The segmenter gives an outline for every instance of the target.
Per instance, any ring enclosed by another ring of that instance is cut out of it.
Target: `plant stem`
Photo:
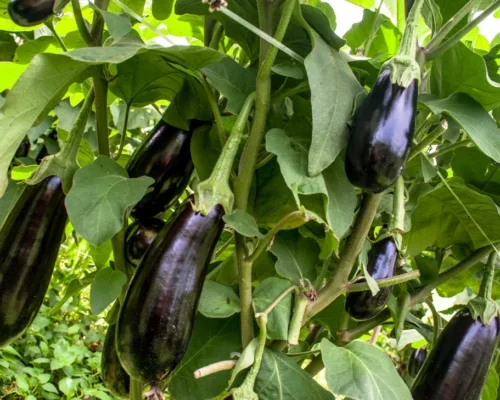
[[[461,141],[442,148],[428,155],[429,158],[435,158],[443,155],[447,153],[455,150],[458,148],[466,146],[474,142],[470,139],[466,139],[466,140]]]
[[[425,50],[428,52],[435,50],[442,42],[458,23],[470,13],[482,0],[470,0],[451,18],[443,25],[439,31],[429,42],[426,46]]]
[[[483,11],[480,15],[470,22],[456,33],[444,43],[432,50],[427,52],[425,57],[427,61],[432,60],[442,55],[450,49],[456,44],[468,33],[477,26],[498,8],[500,7],[500,1],[496,1]]]
[[[244,237],[236,232],[235,236],[236,256],[238,271],[240,306],[241,309],[240,314],[241,334],[242,346],[244,348],[254,339],[254,334],[252,300],[252,262],[245,260],[245,250]]]
[[[199,379],[213,374],[219,372],[233,369],[236,365],[237,362],[233,360],[227,360],[214,363],[209,365],[195,370],[193,375],[195,379]]]
[[[93,46],[94,42],[88,30],[84,19],[82,13],[80,5],[79,0],[71,0],[74,15],[76,24],[81,37],[89,47]]]
[[[68,50],[63,41],[56,31],[53,25],[52,19],[49,19],[44,23],[48,28],[57,41],[64,52],[67,52]]]
[[[416,54],[417,44],[417,36],[418,20],[420,13],[424,0],[415,0],[415,1],[408,15],[406,22],[406,27],[402,39],[398,55],[407,56],[414,58]]]
[[[308,300],[303,293],[297,293],[295,297],[295,301],[293,315],[290,323],[288,337],[288,343],[291,345],[299,345],[299,338],[303,319],[306,308],[308,304]]]
[[[371,345],[376,345],[377,341],[382,329],[382,325],[378,325],[374,330],[372,334],[372,336],[369,343]]]
[[[93,81],[95,94],[96,126],[98,145],[98,150],[99,154],[109,157],[109,142],[108,121],[107,106],[108,82],[101,76],[102,72],[101,70],[98,76],[93,77]]]
[[[311,376],[313,377],[315,376],[324,369],[324,364],[322,360],[321,354],[317,355],[317,357],[316,355],[306,367],[304,370]]]
[[[388,278],[376,280],[376,282],[379,288],[396,285],[416,279],[420,277],[420,271],[416,270],[404,274],[398,275]],[[342,294],[345,293],[361,292],[370,290],[369,285],[365,282],[361,283],[356,283],[347,285],[342,288]]]
[[[143,396],[143,387],[142,383],[138,380],[131,378],[130,383],[130,400],[142,400]]]
[[[218,23],[215,28],[213,34],[212,40],[210,42],[209,47],[215,50],[219,49],[220,42],[223,38],[224,32],[224,28],[222,24]]]
[[[361,251],[383,195],[382,193],[376,194],[372,194],[366,193],[360,210],[356,219],[354,227],[341,255],[333,275],[328,281],[325,286],[318,294],[317,300],[309,305],[306,311],[304,322],[325,308],[342,293],[342,287],[346,285],[349,275],[358,255]]]
[[[125,143],[127,135],[128,119],[129,118],[130,106],[129,104],[126,104],[125,114],[124,119],[123,126],[121,130],[121,136],[119,148],[117,153],[113,158],[113,160],[117,160],[121,157]]]
[[[258,245],[254,252],[246,260],[252,263],[261,255],[264,250],[266,250],[268,245],[277,233],[287,227],[290,229],[299,227],[307,222],[306,216],[300,211],[296,211],[289,214],[284,217],[260,240]]]
[[[204,45],[205,47],[209,47],[212,40],[214,30],[217,23],[217,21],[213,16],[209,15],[206,15],[204,19]]]
[[[424,139],[413,147],[410,153],[408,161],[412,160],[414,158],[431,145],[436,139],[440,137],[445,130],[442,125],[438,125],[438,126],[428,133]]]
[[[297,87],[287,89],[277,93],[272,97],[271,102],[273,104],[277,103],[287,98],[287,97],[291,97],[298,94],[309,91],[310,89],[309,83],[306,81],[301,83],[296,86]]]
[[[481,284],[479,292],[478,297],[482,297],[484,299],[488,300],[492,300],[492,289],[494,278],[495,271],[496,265],[495,267],[497,256],[497,251],[491,252],[487,263],[485,267],[484,274]]]
[[[263,315],[268,316],[279,303],[289,294],[293,291],[297,289],[295,285],[292,285],[289,287],[276,298],[264,311],[260,312],[255,315],[256,319],[258,319],[263,316]]]
[[[275,47],[270,47],[261,65],[257,76],[256,93],[256,109],[254,122],[246,145],[243,151],[240,163],[239,174],[235,187],[236,207],[246,211],[248,202],[248,197],[258,156],[259,149],[263,139],[269,110],[270,109],[271,71],[272,67],[276,58],[278,49]],[[276,41],[282,41],[289,23],[293,9],[296,0],[286,0],[283,11],[275,36]]]
[[[405,204],[405,191],[404,180],[402,176],[396,181],[394,187],[393,208],[391,217],[389,225],[389,232],[394,235],[398,237],[396,241],[399,247],[401,246],[402,242],[401,234],[404,233]]]
[[[426,299],[425,302],[429,308],[432,314],[433,322],[433,333],[432,342],[430,348],[430,349],[434,348],[435,344],[436,344],[439,333],[440,318],[438,313],[433,303],[430,299]]]
[[[104,20],[100,12],[96,11],[94,13],[94,18],[92,28],[90,34],[93,39],[94,46],[102,46],[102,40],[104,24]],[[95,6],[100,9],[106,11],[109,5],[109,0],[95,0]]]
[[[482,260],[486,256],[491,252],[491,246],[485,246],[472,254],[447,271],[440,274],[436,280],[417,289],[412,295],[410,301],[410,306],[420,303],[431,293],[434,288],[453,278],[459,274],[466,271]],[[341,333],[341,341],[346,343],[353,340],[379,325],[391,317],[391,313],[388,309],[384,309],[380,314],[368,321],[364,322],[349,330]],[[500,242],[494,242],[495,245]]]
[[[204,89],[206,93],[213,114],[217,129],[219,139],[222,147],[224,145],[227,139],[223,121],[220,112],[218,105],[211,88],[203,74],[199,73],[198,78]]]

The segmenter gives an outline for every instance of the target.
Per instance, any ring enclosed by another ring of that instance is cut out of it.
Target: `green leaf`
[[[59,382],[59,390],[69,397],[76,391],[77,383],[76,381],[69,377],[64,377],[66,378],[62,378]]]
[[[62,299],[57,302],[51,309],[49,313],[49,316],[56,314],[67,301],[69,298],[78,294],[93,282],[97,273],[98,272],[92,272],[81,279],[77,279],[73,280],[69,283],[67,288],[65,294]]]
[[[281,231],[275,238],[270,251],[277,257],[276,270],[280,275],[289,280],[296,286],[301,286],[301,280],[307,279],[313,285],[317,277],[316,270],[316,266],[319,261],[318,257],[321,250],[315,240],[302,237],[297,231]]]
[[[467,94],[473,98],[479,103],[488,111],[500,106],[500,83],[491,80],[488,76],[485,60],[478,54],[467,48],[463,43],[459,42],[440,57],[433,61],[434,64],[431,76],[432,92],[444,98],[456,93],[462,93]]]
[[[498,162],[500,162],[500,130],[492,118],[474,99],[467,95],[460,93],[451,96],[445,99],[437,99],[428,95],[424,95],[420,99],[421,102],[431,109],[434,114],[446,114],[450,116],[467,132],[470,137],[483,152]]]
[[[240,234],[247,237],[252,237],[263,238],[264,236],[259,230],[258,226],[255,220],[251,215],[244,211],[240,209],[235,209],[232,213],[225,216],[223,218],[226,223],[229,227],[233,229]]]
[[[70,84],[83,78],[88,69],[87,65],[72,60],[62,55],[46,54],[36,56],[8,94],[4,103],[0,110],[0,129],[3,133],[0,137],[0,196],[4,195],[7,185],[7,169],[19,145],[32,125],[37,121],[41,121],[47,112],[54,108],[66,91]]]
[[[374,7],[375,3],[375,0],[346,0],[348,1],[351,3],[352,3],[366,9],[370,9]]]
[[[208,79],[211,84],[227,98],[228,102],[227,107],[228,111],[234,114],[238,114],[248,95],[255,91],[256,87],[256,83],[257,71],[250,68],[244,68],[230,58],[227,57],[220,60],[220,62],[206,66],[201,71]]]
[[[199,312],[209,318],[227,318],[240,311],[240,300],[234,291],[231,287],[225,286],[209,280],[204,283],[199,305]]]
[[[221,152],[221,148],[220,141],[217,134],[217,128],[214,123],[213,128],[206,127],[195,130],[192,137],[190,147],[192,159],[195,166],[196,172],[201,182],[208,179],[216,163]]]
[[[63,51],[53,36],[41,36],[41,37],[26,42],[17,48],[16,53],[16,60],[21,64],[26,64],[30,63],[33,58],[38,54],[43,53],[62,53]]]
[[[15,376],[16,378],[16,385],[21,389],[26,392],[29,391],[30,386],[28,381],[28,377],[25,375],[16,374]]]
[[[196,369],[231,358],[231,353],[241,351],[239,324],[239,318],[235,317],[228,319],[209,319],[198,315],[189,348],[180,365],[175,371],[169,383],[169,393],[172,397],[182,399],[202,400],[214,398],[226,389],[231,371],[223,371],[198,380],[194,379],[193,373]]]
[[[152,12],[155,19],[160,20],[164,20],[168,18],[172,13],[174,2],[174,0],[153,0],[152,8]]]
[[[313,51],[306,57],[305,64],[311,89],[311,97],[313,114],[313,133],[311,146],[309,150],[309,159],[308,172],[310,176],[316,176],[335,160],[347,142],[347,124],[352,115],[356,96],[363,91],[344,58],[331,48],[319,37],[315,37],[315,45]]]
[[[98,271],[91,286],[90,293],[90,304],[92,311],[95,315],[99,315],[102,312],[119,297],[123,286],[127,281],[127,277],[122,271],[114,270],[108,267]]]
[[[145,0],[121,0],[122,3],[133,11],[138,15],[142,15],[144,10]],[[113,12],[117,12],[122,11],[121,7],[116,4],[113,2],[111,2],[109,7],[109,11]]]
[[[105,22],[109,32],[111,36],[115,41],[120,39],[129,33],[132,29],[132,24],[127,14],[123,13],[121,14],[105,11],[96,6],[89,2],[89,6],[93,9],[98,11],[102,16]]]
[[[417,207],[411,212],[411,223],[412,229],[404,235],[404,246],[407,246],[407,254],[414,255],[431,246],[436,246],[444,248],[454,244],[465,244],[475,249],[488,245],[488,241],[467,214],[463,207],[444,184],[440,184],[433,190],[420,197]],[[500,218],[499,209],[495,204],[492,199],[464,185],[460,179],[453,178],[446,181],[484,232],[491,241],[500,240]]]
[[[37,378],[40,383],[43,384],[48,383],[51,378],[51,374],[48,374],[47,373],[43,374],[37,375]]]
[[[17,166],[12,169],[11,172],[11,176],[14,181],[23,181],[29,179],[38,167],[37,165],[30,165],[26,166],[22,165],[21,166]]]
[[[23,73],[28,66],[10,62],[0,62],[0,75],[3,77],[0,81],[0,91],[4,92],[3,91],[7,89],[11,89],[19,78]]]
[[[42,385],[42,387],[45,391],[56,394],[59,394],[59,392],[55,386],[51,383],[46,383]]]
[[[334,400],[334,396],[321,387],[313,378],[297,365],[298,364],[279,351],[271,350],[266,348],[263,357],[261,367],[258,374],[254,389],[258,396],[259,400],[287,400],[291,399],[298,400]]]
[[[328,45],[338,51],[347,42],[335,34],[332,26],[331,26],[329,18],[325,14],[322,9],[310,6],[311,5],[301,4],[301,10],[304,18],[311,27],[311,28],[315,30]],[[328,3],[322,3],[323,7],[335,17],[333,10]]]
[[[91,245],[89,250],[92,258],[97,269],[104,267],[109,259],[112,252],[112,246],[111,241],[107,241],[99,246],[95,246]]]
[[[238,374],[242,371],[250,367],[254,364],[255,360],[255,354],[259,345],[259,341],[258,338],[254,338],[247,346],[243,351],[235,367],[232,372],[231,378],[228,386],[231,387]]]
[[[345,312],[345,295],[341,295],[334,301],[328,306],[313,317],[313,321],[314,321],[326,327],[331,334],[335,334],[339,331],[341,318]]]
[[[21,195],[25,187],[26,186],[17,183],[9,179],[7,188],[5,193],[3,197],[0,197],[0,227],[2,226],[5,220]]]
[[[148,187],[154,182],[152,178],[145,177],[129,179],[126,170],[107,157],[99,156],[94,162],[76,172],[73,186],[67,196],[65,201],[71,223],[79,234],[93,245],[99,245],[109,240],[122,229],[126,209],[136,204],[145,193]]]
[[[367,269],[368,261],[368,255],[371,248],[370,242],[367,239],[364,244],[363,248],[359,256],[359,260],[363,270],[363,275],[368,285],[373,296],[374,296],[378,293],[380,289],[375,279],[369,274]]]
[[[408,388],[397,372],[390,358],[374,346],[357,340],[350,343],[344,347],[338,347],[324,338],[321,343],[321,353],[326,369],[326,380],[329,388],[335,395],[348,397],[354,400],[411,400],[412,397]]]
[[[485,386],[481,396],[481,400],[497,400],[498,392],[500,381],[498,374],[494,366],[490,367]]]
[[[267,339],[286,340],[288,336],[288,328],[291,315],[292,296],[290,292],[271,312],[268,316],[267,333]],[[253,303],[256,314],[263,311],[290,286],[290,281],[272,277],[260,282],[253,294]]]

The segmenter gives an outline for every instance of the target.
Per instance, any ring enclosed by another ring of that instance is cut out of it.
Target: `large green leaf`
[[[100,270],[96,275],[90,290],[90,305],[93,313],[97,315],[104,311],[107,307],[117,299],[121,292],[123,286],[127,281],[127,276],[122,272],[108,267]]]
[[[79,234],[93,245],[99,245],[110,239],[123,228],[124,218],[126,209],[136,204],[144,195],[148,187],[153,183],[153,179],[145,176],[140,178],[129,179],[126,170],[107,157],[99,156],[94,162],[76,172],[73,185],[65,201],[71,223]]]
[[[45,114],[55,106],[63,96],[70,84],[85,77],[89,70],[88,65],[70,59],[62,55],[46,54],[36,56],[21,76],[7,96],[4,104],[0,109],[0,131],[4,133],[0,137],[0,197],[5,192],[7,185],[7,169],[20,143],[33,124],[37,121],[42,121]]]
[[[481,400],[497,400],[498,391],[500,380],[497,372],[494,365],[489,370],[489,371],[485,386],[482,393]]]
[[[288,400],[292,399],[297,400],[334,400],[334,396],[321,387],[312,377],[303,370],[291,359],[282,353],[275,350],[265,349],[260,370],[255,385],[255,392],[257,393],[259,400]]]
[[[407,247],[407,253],[411,255],[417,254],[428,247],[435,245],[444,248],[454,244],[465,244],[475,249],[489,244],[484,233],[491,241],[500,240],[500,210],[490,197],[482,194],[469,187],[465,186],[459,178],[453,178],[446,181],[460,200],[463,206],[459,203],[455,197],[444,184],[440,184],[433,190],[420,197],[417,207],[411,212],[411,230],[404,235],[404,243]],[[484,234],[478,228],[463,207],[464,205],[474,220],[481,228]]]
[[[338,347],[324,338],[321,343],[321,353],[326,369],[326,379],[330,390],[336,395],[348,397],[354,400],[411,400],[412,397],[408,388],[397,372],[390,358],[384,353],[372,345],[356,340],[343,347]]]
[[[209,318],[227,318],[236,313],[240,312],[240,300],[231,287],[225,286],[212,281],[206,280],[203,288],[199,305],[199,312]]]
[[[485,60],[478,54],[469,49],[462,43],[458,43],[441,57],[435,60],[432,70],[432,92],[444,98],[456,93],[464,93],[469,95],[482,105],[488,111],[500,106],[500,83],[496,82],[489,78]]]
[[[204,400],[214,398],[226,389],[231,373],[230,371],[224,371],[213,374],[202,379],[196,380],[193,375],[195,370],[213,363],[230,359],[233,352],[241,352],[241,348],[239,328],[239,318],[221,319],[211,319],[198,315],[195,325],[193,336],[189,348],[180,365],[175,371],[169,383],[169,393],[175,398],[185,400]]]
[[[364,91],[359,84],[344,58],[337,52],[332,49],[319,37],[315,37],[315,45],[312,53],[306,57],[305,64],[311,89],[312,114],[313,118],[313,133],[311,145],[309,150],[308,167],[307,171],[310,176],[316,176],[333,163],[347,142],[347,124],[352,115],[356,96]]]
[[[470,137],[483,152],[498,162],[500,162],[500,130],[490,115],[484,110],[482,106],[471,97],[461,93],[457,93],[445,99],[438,99],[432,96],[428,95],[421,96],[419,100],[432,110],[436,114],[445,114],[450,116],[467,132]]]

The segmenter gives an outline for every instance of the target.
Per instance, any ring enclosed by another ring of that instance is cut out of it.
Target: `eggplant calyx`
[[[480,318],[481,322],[485,325],[489,325],[492,320],[499,315],[500,311],[499,305],[495,301],[491,299],[486,299],[482,297],[478,296],[470,300],[467,306],[470,311],[473,318],[476,319]]]
[[[234,201],[234,195],[228,183],[224,181],[218,181],[211,179],[209,179],[199,184],[195,192],[195,202],[194,209],[202,213],[202,215],[207,215],[215,206],[219,204],[223,207],[226,214],[228,214],[232,212]]]
[[[144,398],[147,400],[165,400],[165,398],[161,390],[158,386],[154,385],[151,388],[151,390],[145,393],[144,394]]]
[[[399,55],[392,58],[383,65],[382,70],[388,68],[390,71],[390,78],[392,83],[404,88],[408,88],[412,83],[415,79],[420,84],[421,76],[421,71],[420,67],[418,63],[413,57],[403,55]]]
[[[63,191],[66,195],[71,188],[73,176],[79,168],[76,160],[69,160],[61,156],[61,152],[53,155],[50,155],[44,158],[32,177],[25,182],[29,185],[35,185],[41,182],[48,177],[53,176],[57,176],[61,179],[63,187]]]

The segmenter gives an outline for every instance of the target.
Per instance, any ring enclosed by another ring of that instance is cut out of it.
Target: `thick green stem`
[[[399,248],[401,248],[402,244],[402,236],[401,236],[404,231],[405,207],[405,189],[404,180],[402,176],[395,182],[397,183],[394,185],[393,206],[392,214],[389,226],[389,232],[394,235]]]
[[[271,74],[271,70],[277,55],[278,49],[275,47],[270,47],[263,61],[260,66],[257,78],[256,91],[256,108],[255,117],[251,131],[240,161],[239,174],[235,187],[236,207],[245,210],[247,209],[248,199],[250,189],[261,143],[264,136],[267,118],[270,107]],[[296,0],[286,0],[281,18],[275,35],[275,39],[280,42],[282,41],[291,18],[294,6]]]
[[[342,293],[342,289],[347,283],[350,272],[358,256],[362,249],[376,213],[383,194],[370,194],[366,193],[363,203],[358,215],[352,232],[345,246],[333,275],[326,284],[324,288],[319,292],[317,300],[308,306],[304,322],[325,308]]]
[[[410,306],[417,304],[425,300],[425,299],[432,291],[436,287],[466,271],[482,260],[486,256],[491,252],[491,246],[486,246],[474,252],[474,253],[447,271],[439,275],[437,279],[430,283],[422,286],[411,295]],[[339,339],[343,344],[353,340],[381,324],[392,316],[390,312],[387,308],[374,318],[365,322],[361,323],[355,327],[347,331],[341,332],[341,336]],[[499,243],[495,241],[495,245]]]
[[[430,132],[427,135],[424,139],[413,147],[410,153],[409,157],[409,161],[413,159],[423,151],[429,147],[436,139],[440,137],[445,130],[441,124],[434,129]]]
[[[109,157],[109,139],[108,122],[107,105],[108,83],[100,74],[93,78],[95,97],[96,121],[96,125],[98,145],[98,151],[100,155],[104,155]]]
[[[468,146],[468,145],[473,143],[472,139],[467,139],[462,141],[446,146],[428,155],[430,159],[431,158],[434,158],[439,157],[445,154],[455,150],[461,147],[463,147]]]
[[[94,46],[102,46],[102,40],[104,24],[104,20],[100,12],[96,11],[94,13],[94,18],[92,27],[90,35],[93,39]],[[95,3],[96,7],[102,10],[106,11],[109,5],[110,0],[96,0]]]
[[[487,263],[485,267],[483,278],[481,283],[480,290],[478,296],[484,299],[488,300],[492,300],[492,289],[494,278],[496,265],[497,253],[496,251],[492,251],[490,255]]]
[[[142,400],[143,398],[143,387],[142,383],[138,380],[134,379],[131,379],[130,384],[130,400]]]
[[[224,28],[222,24],[218,23],[214,29],[212,38],[210,42],[209,47],[215,50],[218,50],[219,48],[220,43],[223,38],[224,32]]]
[[[217,23],[217,21],[213,16],[209,15],[206,15],[204,19],[204,46],[209,47],[212,40],[214,30]]]
[[[295,301],[293,315],[290,323],[288,337],[288,343],[291,345],[299,345],[299,338],[303,319],[306,308],[308,304],[308,300],[303,293],[298,293],[295,297]]]
[[[416,54],[417,44],[417,35],[418,21],[420,13],[424,0],[416,0],[413,5],[408,15],[406,22],[406,27],[402,39],[399,50],[398,55],[403,56],[414,58]]]
[[[436,308],[435,307],[433,303],[430,299],[426,299],[425,302],[429,308],[432,314],[433,322],[433,335],[431,344],[430,349],[433,349],[437,341],[438,335],[439,337],[439,332],[440,318]]]
[[[219,107],[215,98],[212,90],[205,77],[199,72],[198,78],[202,85],[208,98],[209,102],[214,118],[221,146],[224,146],[226,139],[226,133],[223,122]]]
[[[426,46],[425,50],[428,52],[435,50],[442,42],[446,37],[460,21],[468,15],[476,6],[480,4],[482,0],[470,0],[451,18],[443,25],[439,31],[429,42]]]
[[[236,257],[238,269],[240,308],[241,308],[240,315],[241,333],[242,347],[245,348],[254,338],[253,316],[252,299],[252,262],[245,260],[245,248],[244,237],[236,233],[235,235],[236,253]]]
[[[420,277],[420,272],[417,270],[403,274],[394,276],[389,278],[381,279],[376,281],[379,288],[396,285],[416,279]],[[361,292],[370,290],[368,283],[365,282],[361,283],[356,283],[347,285],[342,289],[342,293]]]
[[[219,204],[223,206],[226,213],[230,213],[233,207],[234,197],[233,193],[229,185],[229,180],[233,167],[234,160],[236,156],[250,112],[254,106],[255,94],[251,93],[247,98],[234,125],[230,135],[224,146],[215,166],[209,178],[199,184],[195,192],[196,206],[205,216],[215,205]]]
[[[272,97],[271,102],[273,104],[277,103],[287,98],[287,97],[291,97],[298,94],[306,92],[310,90],[309,82],[305,81],[306,82],[302,82],[295,87],[283,90],[284,91],[279,91]]]
[[[130,106],[129,104],[126,104],[125,114],[124,119],[123,126],[121,130],[121,135],[119,148],[117,154],[112,158],[116,161],[121,157],[125,143],[127,135],[128,119],[129,118]]]
[[[94,45],[93,39],[88,30],[84,19],[82,13],[80,6],[79,0],[71,0],[73,11],[75,17],[75,21],[80,35],[87,45],[90,47]]]
[[[277,233],[285,228],[288,229],[298,228],[307,222],[308,220],[305,214],[301,211],[296,211],[289,214],[284,217],[260,240],[258,246],[249,258],[246,260],[252,263],[266,250],[268,245]]]
[[[56,31],[53,25],[52,18],[44,22],[44,24],[45,24],[49,29],[64,52],[67,52],[68,50],[63,41]]]
[[[426,61],[432,60],[442,55],[450,49],[462,39],[462,38],[483,21],[498,8],[500,7],[500,1],[496,1],[483,11],[480,15],[465,26],[456,33],[444,43],[439,46],[433,50],[427,52],[425,56]]]

